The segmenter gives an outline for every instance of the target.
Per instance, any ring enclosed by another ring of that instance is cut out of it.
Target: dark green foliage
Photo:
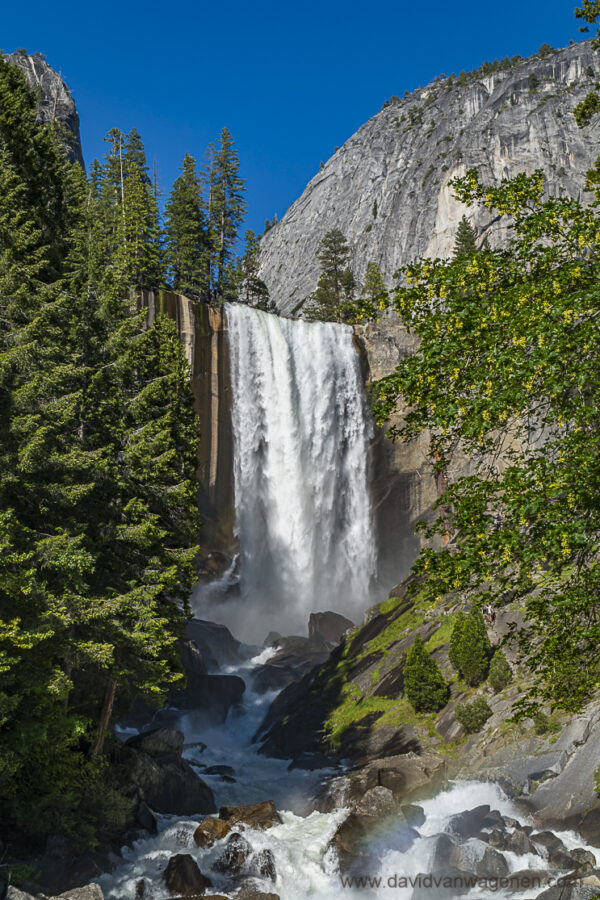
[[[174,289],[194,299],[207,296],[206,278],[208,249],[205,208],[199,176],[196,171],[195,160],[187,153],[182,164],[182,174],[175,182],[165,208],[166,263],[169,278]]]
[[[181,678],[175,644],[184,624],[187,593],[193,582],[198,526],[195,473],[198,434],[185,358],[173,323],[161,317],[149,328],[130,291],[132,284],[154,283],[161,268],[155,203],[138,134],[110,133],[111,150],[103,167],[93,165],[88,183],[79,167],[67,164],[52,129],[39,125],[21,74],[0,60],[0,422],[0,837],[42,844],[49,833],[64,833],[87,847],[127,823],[131,805],[120,797],[119,769],[107,766],[102,746],[114,712],[125,707],[134,692],[160,702],[169,684]]]
[[[461,677],[470,685],[477,685],[486,678],[488,672],[491,653],[491,647],[482,615],[478,607],[473,607],[467,615],[458,615],[450,639],[450,660]]]
[[[536,734],[541,735],[552,733],[558,733],[561,729],[560,723],[554,721],[547,715],[540,710],[533,715],[534,730]]]
[[[462,703],[457,704],[455,711],[456,720],[465,728],[468,733],[474,733],[481,730],[485,723],[492,716],[492,711],[486,701],[480,697],[476,697],[472,702]]]
[[[477,252],[476,238],[474,229],[469,223],[465,215],[463,215],[459,223],[456,236],[454,250],[454,258],[471,256]]]
[[[494,691],[498,692],[504,689],[512,680],[512,671],[504,653],[501,649],[497,649],[493,656],[489,667],[488,680]]]
[[[448,686],[438,665],[427,652],[421,638],[417,637],[414,643],[408,652],[403,672],[405,694],[416,712],[436,712],[445,706],[448,700],[449,692]]]
[[[583,0],[582,6],[575,9],[575,17],[583,20],[586,24],[580,27],[580,32],[589,32],[588,25],[595,24],[600,16],[600,0]],[[596,32],[596,36],[592,39],[591,44],[594,49],[600,48],[600,29]]]
[[[276,311],[270,299],[267,284],[258,277],[260,249],[260,240],[250,228],[245,235],[245,247],[241,262],[241,293],[245,303],[268,312]]]
[[[579,127],[584,127],[588,125],[592,119],[600,110],[600,96],[594,91],[587,94],[584,100],[577,105],[574,110],[574,115],[576,122]]]

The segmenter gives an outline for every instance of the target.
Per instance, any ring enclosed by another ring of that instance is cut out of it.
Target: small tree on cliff
[[[355,280],[351,269],[348,265],[349,251],[347,240],[339,229],[333,229],[325,234],[318,246],[317,257],[321,265],[321,273],[316,290],[311,298],[311,305],[307,308],[306,317],[311,320],[330,321],[348,321],[355,288]]]
[[[456,619],[450,640],[450,650],[449,654],[451,662],[462,678],[470,685],[475,686],[485,679],[488,672],[490,659],[492,652],[483,617],[479,608],[474,606],[468,614]]]
[[[464,214],[459,224],[457,231],[453,254],[455,258],[467,256],[471,256],[477,252],[476,238],[474,229],[469,223]]]
[[[268,289],[264,281],[258,277],[259,266],[260,238],[250,229],[246,231],[244,253],[241,260],[241,271],[240,276],[242,287],[242,297],[247,304],[266,311],[273,311],[273,305],[270,301]]]
[[[404,668],[404,684],[406,696],[416,712],[437,712],[448,702],[448,686],[438,665],[426,651],[421,637],[417,636],[414,643],[408,652]]]

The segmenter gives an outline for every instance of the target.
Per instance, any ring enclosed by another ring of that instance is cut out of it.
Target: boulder
[[[575,865],[575,867],[579,873],[586,871],[590,871],[596,867],[596,859],[594,854],[590,851],[583,848],[577,848],[568,852]]]
[[[183,732],[174,729],[162,728],[156,728],[135,736],[127,740],[126,746],[143,752],[153,757],[158,757],[174,755],[181,756],[184,744],[184,737]]]
[[[276,872],[274,855],[270,849],[267,848],[260,851],[253,856],[250,862],[251,869],[260,877],[276,882]]]
[[[130,756],[127,762],[131,783],[141,789],[145,802],[158,813],[183,815],[208,814],[215,812],[216,808],[212,791],[193,770],[187,761],[174,756],[157,759],[144,752],[130,749]]]
[[[165,884],[173,896],[179,897],[183,896],[187,897],[201,895],[211,886],[211,881],[203,875],[193,857],[188,854],[178,854],[170,858],[164,873]]]
[[[509,871],[509,867],[503,855],[491,847],[487,847],[484,852],[483,855],[476,865],[475,874],[479,877],[488,879],[501,878],[505,877]]]
[[[213,671],[224,665],[236,665],[242,661],[241,644],[233,636],[227,627],[210,621],[193,618],[187,623],[185,635],[186,639],[194,642],[209,669]]]
[[[136,813],[136,820],[138,825],[143,829],[153,834],[157,834],[158,821],[156,816],[145,801],[141,801],[138,806]]]
[[[422,873],[415,877],[418,879],[410,900],[452,900],[469,892],[470,888],[466,885],[465,872],[459,870],[452,867],[448,867],[441,871],[437,871],[434,875],[430,873]],[[437,883],[432,882],[435,876]]]
[[[181,661],[186,675],[186,689],[171,692],[171,702],[181,708],[203,711],[216,722],[224,722],[231,707],[240,703],[246,688],[244,680],[237,675],[228,675],[210,674],[204,657],[193,640],[180,642]]]
[[[265,830],[277,824],[281,824],[282,820],[278,813],[274,803],[271,801],[265,801],[255,804],[240,806],[224,806],[219,809],[219,818],[225,821],[231,827],[237,824],[243,824],[255,829],[261,830]]]
[[[600,806],[596,805],[586,813],[582,819],[578,824],[578,830],[582,837],[589,843],[596,847],[600,847]]]
[[[393,834],[393,849],[399,852],[407,851],[420,834],[401,820],[402,826],[397,828],[392,825],[388,830],[373,806],[373,815],[362,814],[353,810],[338,828],[330,844],[336,852],[341,873],[366,874],[377,869],[378,859],[376,848],[377,832],[383,830],[385,834],[385,844],[390,847],[390,838]],[[388,816],[387,823],[391,822]]]
[[[464,839],[476,836],[485,826],[486,817],[490,814],[490,805],[482,805],[471,810],[463,812],[452,817],[449,822],[448,827],[450,831]]]
[[[197,847],[206,848],[212,847],[215,842],[227,836],[230,832],[230,828],[228,824],[222,820],[212,817],[208,817],[196,828],[193,837]]]
[[[229,835],[222,852],[212,866],[217,872],[230,875],[237,875],[241,873],[245,866],[247,861],[252,854],[252,848],[248,841],[239,833],[235,832]]]
[[[402,814],[408,825],[417,829],[425,823],[426,817],[423,808],[414,804],[405,804],[400,807],[400,813]]]
[[[534,854],[538,853],[537,849],[528,836],[522,829],[515,829],[513,832],[507,835],[505,845],[503,849],[513,852],[519,855]]]
[[[380,819],[393,815],[397,809],[397,803],[391,790],[385,787],[378,786],[370,789],[358,800],[354,806],[354,812],[360,816],[369,816],[376,817]]]
[[[103,893],[99,884],[94,883],[90,883],[77,888],[72,889],[59,895],[60,900],[103,900]]]
[[[310,641],[323,641],[334,646],[340,642],[344,634],[348,631],[355,628],[354,623],[344,616],[334,612],[329,611],[325,612],[310,613],[308,629]]]
[[[253,882],[248,882],[247,884],[243,885],[235,895],[235,900],[280,900],[279,895],[269,892],[265,892]]]

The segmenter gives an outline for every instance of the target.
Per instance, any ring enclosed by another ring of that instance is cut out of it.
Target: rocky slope
[[[469,77],[467,85],[440,79],[383,108],[353,135],[325,164],[283,218],[261,241],[261,273],[279,310],[288,315],[316,286],[319,270],[315,254],[319,240],[331,228],[341,228],[350,243],[355,274],[361,281],[369,261],[377,261],[388,284],[399,266],[421,256],[448,256],[452,249],[458,224],[464,212],[476,227],[480,240],[488,234],[492,246],[506,239],[506,232],[484,211],[468,211],[453,198],[449,180],[475,166],[485,180],[492,181],[541,168],[546,172],[549,194],[565,193],[580,197],[586,170],[598,155],[600,116],[596,116],[589,127],[580,131],[571,112],[600,78],[600,59],[585,41],[542,57],[538,55],[484,77]]]
[[[62,126],[62,137],[69,160],[81,163],[79,164],[84,167],[80,136],[78,112],[71,92],[62,78],[45,60],[41,55],[30,55],[17,52],[5,56],[8,60],[18,66],[23,72],[29,84],[38,95],[38,119],[43,122],[56,122]]]

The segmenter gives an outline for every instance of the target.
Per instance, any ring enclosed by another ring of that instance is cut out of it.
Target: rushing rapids
[[[367,605],[375,573],[376,555],[368,478],[369,444],[372,431],[357,354],[351,328],[327,323],[309,323],[280,318],[239,304],[226,306],[231,366],[236,531],[240,546],[239,577],[241,603],[229,608],[228,623],[254,641],[263,638],[266,617],[270,628],[285,633],[305,628],[310,610],[329,609],[358,617]]]

